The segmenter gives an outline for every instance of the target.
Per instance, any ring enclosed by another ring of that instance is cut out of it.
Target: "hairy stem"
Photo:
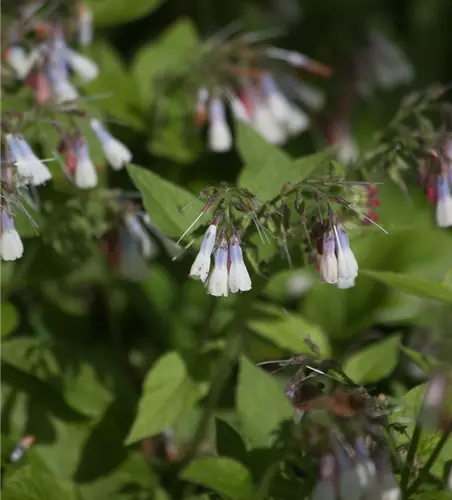
[[[407,491],[408,484],[411,470],[414,463],[415,457],[419,442],[421,434],[421,427],[419,423],[420,422],[416,422],[409,448],[404,468],[402,472],[401,483],[401,488],[403,492]]]

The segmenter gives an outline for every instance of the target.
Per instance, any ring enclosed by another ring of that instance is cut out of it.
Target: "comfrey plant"
[[[224,152],[230,150],[233,142],[231,128],[227,117],[228,109],[237,120],[245,122],[251,126],[269,142],[275,144],[283,144],[290,136],[300,134],[308,128],[310,123],[309,111],[318,111],[323,105],[323,96],[321,91],[299,80],[296,75],[299,70],[327,77],[332,73],[329,67],[313,60],[301,53],[262,44],[268,36],[266,33],[250,33],[231,36],[219,33],[206,42],[197,60],[179,75],[168,75],[163,83],[168,93],[173,89],[187,94],[194,103],[193,110],[195,124],[200,127],[207,124],[207,136],[209,149],[215,152]],[[307,110],[302,109],[296,101],[302,104]]]
[[[98,168],[90,155],[90,147],[96,140],[100,145],[106,160],[114,170],[119,170],[133,158],[130,150],[110,133],[100,118],[92,116],[84,107],[84,100],[72,80],[72,73],[77,76],[79,82],[86,82],[99,76],[96,63],[70,47],[69,40],[76,38],[81,46],[86,46],[91,42],[92,34],[91,14],[88,8],[79,2],[68,3],[56,10],[52,8],[51,2],[40,1],[5,9],[5,15],[11,22],[5,25],[2,68],[2,90],[5,101],[2,111],[1,139],[3,148],[2,169],[2,243],[16,241],[14,252],[2,251],[2,259],[13,260],[22,256],[23,248],[20,239],[14,229],[14,215],[25,207],[18,202],[26,196],[29,202],[31,190],[37,196],[36,188],[59,178],[58,170],[53,166],[58,165],[62,168],[64,176],[75,186],[81,189],[91,189],[98,185]],[[34,90],[25,110],[12,109],[9,99],[14,103],[14,96],[26,87]],[[57,143],[50,144],[49,136],[54,136],[56,131]],[[42,158],[42,150],[48,151],[48,158]],[[92,133],[86,132],[88,123]]]
[[[373,193],[371,186],[366,183],[350,183],[341,178],[329,176],[283,186],[281,195],[275,202],[264,204],[248,190],[224,185],[217,188],[208,188],[201,193],[201,198],[208,200],[202,212],[182,236],[181,240],[206,213],[212,212],[213,216],[201,242],[200,248],[189,273],[191,278],[203,281],[208,293],[215,296],[226,296],[230,293],[249,291],[253,285],[244,258],[244,253],[257,272],[253,248],[243,251],[243,242],[250,237],[250,228],[254,227],[264,245],[276,241],[291,266],[289,245],[297,241],[303,243],[308,259],[312,256],[321,280],[341,288],[353,287],[358,273],[358,264],[351,248],[345,225],[351,226],[365,222],[375,224],[376,216],[370,218],[366,213],[366,205],[370,200],[368,193]],[[291,201],[294,205],[293,213],[288,209]],[[214,257],[214,267],[211,271],[212,253]]]

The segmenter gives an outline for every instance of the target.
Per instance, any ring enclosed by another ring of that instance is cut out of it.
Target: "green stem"
[[[419,423],[420,422],[416,422],[407,456],[402,474],[401,481],[401,488],[403,492],[407,491],[408,484],[411,470],[413,465],[416,453],[417,448],[420,440],[421,434],[421,427]]]
[[[452,431],[452,423],[445,430],[441,438],[434,449],[429,458],[422,468],[419,472],[418,476],[408,489],[407,492],[407,497],[416,491],[419,487],[421,483],[424,476],[427,475],[443,449],[449,438]]]
[[[251,291],[243,295],[240,306],[231,321],[227,323],[220,334],[228,334],[222,358],[220,359],[216,373],[213,379],[209,393],[206,402],[204,411],[196,429],[189,450],[184,458],[183,465],[185,465],[195,457],[199,447],[204,438],[208,424],[214,414],[216,408],[225,384],[229,377],[231,371],[240,354],[242,344],[241,333],[241,326],[246,319],[251,309],[252,302],[264,287],[266,281],[259,277],[256,277]]]

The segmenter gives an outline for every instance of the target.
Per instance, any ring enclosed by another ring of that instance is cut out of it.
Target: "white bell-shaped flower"
[[[208,139],[209,149],[215,152],[225,152],[230,150],[232,145],[232,135],[226,119],[224,104],[219,98],[213,97],[209,106],[209,120]]]
[[[324,235],[323,239],[322,250],[322,254],[320,257],[319,268],[319,272],[321,280],[327,283],[336,284],[338,280],[339,271],[338,266],[338,262],[335,251],[335,237],[331,232]]]
[[[72,101],[76,100],[79,96],[78,91],[70,81],[66,79],[59,79],[57,80],[51,80],[52,86],[52,90],[56,101],[60,104],[65,102]]]
[[[310,120],[307,114],[298,107],[296,105],[292,105],[289,110],[288,114],[286,118],[285,123],[289,133],[293,135],[299,134],[305,131],[309,126]]]
[[[6,261],[11,261],[22,257],[24,249],[21,239],[15,228],[13,218],[4,208],[1,212],[0,244],[0,257]]]
[[[285,123],[291,111],[291,105],[289,102],[279,89],[276,83],[270,75],[267,73],[262,76],[261,84],[263,92],[267,99],[268,105],[272,113],[278,122]]]
[[[67,62],[74,72],[78,74],[83,81],[88,82],[97,78],[99,74],[99,68],[97,64],[91,59],[67,47],[66,50],[66,54]]]
[[[217,249],[215,253],[215,266],[206,283],[207,293],[214,296],[228,296],[228,251],[227,242],[223,241]]]
[[[6,55],[6,59],[11,67],[13,68],[18,78],[23,79],[25,78],[29,70],[29,59],[25,51],[21,46],[16,45],[10,48],[9,48]]]
[[[229,276],[229,288],[232,293],[249,291],[252,287],[251,279],[243,259],[242,249],[237,239],[233,238],[229,246],[230,263]]]
[[[233,116],[237,119],[246,123],[251,123],[251,117],[249,113],[241,99],[234,95],[231,95],[229,99]]]
[[[132,158],[132,153],[125,145],[113,137],[105,128],[99,120],[93,118],[91,121],[91,126],[102,146],[104,154],[112,168],[115,170],[120,170],[125,164],[130,162]]]
[[[98,181],[96,171],[93,163],[90,157],[88,146],[84,138],[80,138],[77,142],[75,151],[77,160],[74,176],[74,182],[76,186],[82,189],[87,189],[95,187]]]
[[[368,491],[372,489],[376,482],[377,476],[377,469],[374,461],[370,458],[368,450],[363,440],[359,438],[356,443],[355,451],[356,455],[354,462],[355,470],[359,478],[360,483],[361,487],[364,491]]]
[[[140,251],[143,257],[148,260],[156,256],[158,252],[156,244],[152,240],[150,236],[141,223],[138,217],[135,213],[131,212],[127,212],[124,216],[124,223],[126,227],[132,236],[137,242],[139,246]]]
[[[349,459],[345,458],[346,459],[340,461],[339,488],[339,496],[341,500],[360,500],[362,494],[361,479],[357,471]]]
[[[436,213],[436,217],[437,225],[443,228],[452,226],[452,198],[448,178],[446,175],[439,175],[437,181],[437,192]]]
[[[277,121],[269,107],[267,101],[259,98],[255,100],[252,119],[253,128],[266,140],[271,144],[280,145],[284,143],[286,139],[286,134],[282,125]]]
[[[217,227],[215,224],[211,224],[208,228],[205,234],[199,251],[190,269],[189,277],[204,282],[206,281],[210,268],[211,260],[211,255],[214,249],[217,231]]]
[[[25,182],[37,186],[43,184],[51,179],[51,173],[47,167],[34,153],[25,139],[21,135],[6,134],[6,140],[13,160],[18,170],[19,175],[24,178]]]
[[[93,17],[92,10],[83,3],[79,3],[78,10],[78,40],[81,46],[87,46],[91,44],[93,37]]]

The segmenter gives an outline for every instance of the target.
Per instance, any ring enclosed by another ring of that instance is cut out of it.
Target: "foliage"
[[[370,8],[352,0],[343,1],[339,10],[331,0],[264,2],[165,2],[158,0],[87,0],[96,30],[92,44],[75,43],[78,51],[98,64],[98,77],[86,82],[73,68],[67,75],[80,97],[56,102],[54,96],[39,103],[36,75],[51,62],[47,51],[27,79],[16,78],[7,50],[2,61],[2,136],[1,253],[4,257],[5,212],[9,213],[24,245],[22,258],[1,260],[1,376],[2,496],[5,500],[53,500],[288,499],[309,498],[324,474],[322,463],[331,452],[338,468],[343,449],[358,455],[356,442],[364,438],[379,472],[392,469],[405,498],[450,498],[448,469],[452,461],[450,381],[440,388],[434,412],[435,428],[429,428],[424,415],[432,386],[451,368],[452,235],[431,208],[439,199],[437,182],[452,162],[445,151],[452,121],[447,86],[429,85],[426,90],[412,90],[438,80],[447,81],[448,31],[441,29],[451,11],[448,2],[379,3]],[[263,74],[270,74],[309,122],[309,129],[288,134],[275,145],[254,124],[235,115],[231,96],[243,86],[255,86]],[[1,24],[7,49],[22,42],[28,54],[36,44],[47,44],[49,26],[62,26],[68,43],[77,38],[79,2],[56,3],[43,1],[6,5]],[[351,72],[350,65],[362,52],[369,33],[377,27],[404,46],[419,77],[402,90],[380,83],[362,93],[359,65]],[[226,276],[243,256],[247,274],[234,291],[229,279],[221,293],[191,267],[197,251],[206,247],[207,227],[215,227],[212,249],[224,251]],[[8,138],[22,135],[46,165],[53,180],[35,186],[19,172],[21,164],[12,157]],[[220,153],[212,143],[208,113],[197,95],[203,86],[222,100],[231,145]],[[328,277],[325,260],[328,237],[338,264],[339,241],[348,241],[359,267],[344,280]],[[84,189],[77,181],[70,157],[84,140],[95,168],[96,185]],[[116,168],[92,123],[95,119],[131,151]],[[322,111],[297,96],[301,88],[295,83],[320,85],[328,98]],[[339,145],[356,138],[361,152],[346,160]],[[303,67],[288,65],[288,53],[310,53]],[[274,19],[286,30],[276,43],[271,37]],[[285,59],[268,56],[274,44],[285,48]],[[237,17],[244,23],[240,29],[229,22]]]

